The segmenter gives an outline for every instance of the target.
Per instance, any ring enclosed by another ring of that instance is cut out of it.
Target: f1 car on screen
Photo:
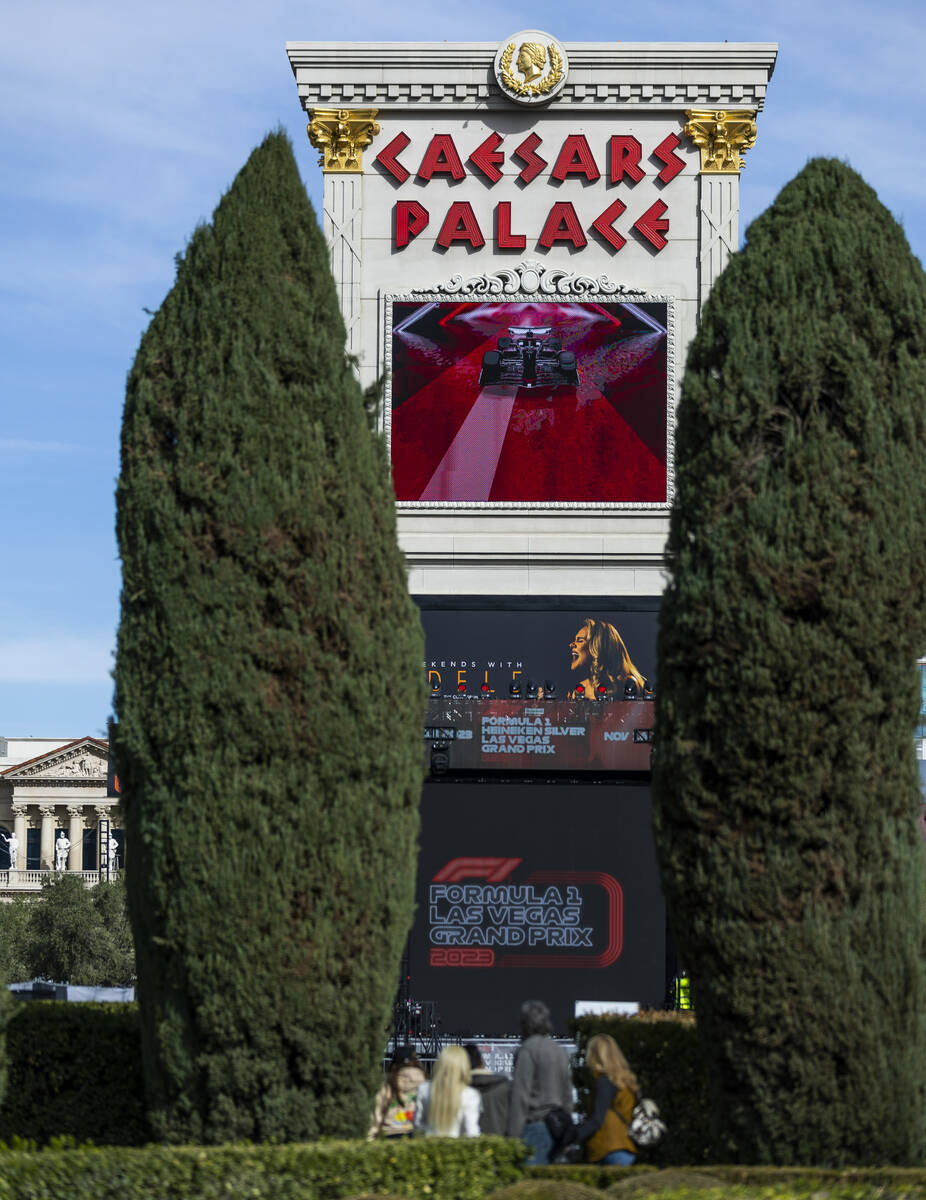
[[[560,340],[552,335],[552,326],[540,327],[515,326],[508,329],[508,337],[498,337],[497,349],[486,351],[483,356],[479,380],[480,387],[492,384],[511,384],[527,388],[569,386],[576,386],[579,381],[575,352],[563,349]]]

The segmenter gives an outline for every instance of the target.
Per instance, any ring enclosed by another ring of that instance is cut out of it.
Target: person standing
[[[616,1042],[610,1035],[596,1035],[589,1041],[586,1053],[586,1064],[595,1079],[595,1087],[592,1114],[576,1129],[575,1140],[585,1145],[585,1160],[600,1165],[632,1165],[635,1160],[637,1147],[629,1135],[628,1129],[639,1089],[637,1079]]]
[[[510,1099],[507,1132],[508,1137],[520,1137],[533,1151],[526,1165],[548,1164],[552,1158],[554,1142],[545,1122],[546,1115],[558,1107],[571,1114],[573,1108],[571,1073],[567,1054],[554,1040],[551,1014],[546,1004],[536,999],[522,1003],[520,1015],[522,1042],[516,1057]]]
[[[469,1058],[471,1070],[471,1086],[479,1093],[482,1105],[480,1121],[480,1131],[484,1135],[506,1136],[511,1082],[508,1077],[488,1070],[478,1046],[473,1043],[466,1043],[463,1047]]]
[[[367,1139],[373,1139],[380,1136],[390,1138],[412,1135],[416,1098],[419,1087],[425,1082],[426,1077],[413,1045],[397,1047],[392,1057],[387,1077],[375,1101],[373,1118]]]
[[[471,1074],[469,1058],[461,1046],[451,1045],[444,1049],[435,1063],[432,1079],[422,1084],[418,1091],[414,1123],[415,1130],[426,1135],[457,1138],[480,1136],[480,1095],[469,1085]]]

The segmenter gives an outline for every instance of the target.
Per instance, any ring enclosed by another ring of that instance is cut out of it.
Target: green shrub
[[[577,1044],[577,1067],[573,1074],[582,1111],[590,1111],[592,1095],[592,1079],[584,1064],[585,1049],[591,1037],[600,1034],[610,1034],[621,1048],[638,1078],[643,1094],[657,1102],[668,1131],[658,1146],[641,1150],[640,1160],[662,1166],[700,1164],[710,1161],[710,1110],[706,1066],[694,1022],[690,1014],[678,1013],[627,1017],[606,1014],[579,1018],[569,1025]]]
[[[485,1200],[600,1200],[601,1191],[570,1178],[536,1176],[510,1185],[490,1194]]]
[[[560,1180],[563,1185],[582,1183],[609,1196],[634,1198],[657,1193],[659,1200],[815,1200],[917,1200],[926,1196],[926,1171],[916,1168],[874,1168],[842,1171],[808,1168],[740,1168],[727,1166],[661,1170],[642,1168],[558,1166],[528,1168],[529,1178],[542,1177],[550,1181]]]
[[[412,1200],[480,1200],[488,1193],[522,1178],[526,1148],[518,1141],[489,1138],[470,1139],[414,1139],[402,1144],[330,1141],[312,1145],[235,1145],[206,1148],[151,1146],[139,1149],[7,1150],[0,1153],[0,1200],[184,1200],[330,1200],[367,1195],[406,1197]]]
[[[727,1186],[724,1180],[716,1175],[679,1168],[670,1168],[665,1170],[637,1172],[617,1178],[606,1189],[608,1195],[632,1200],[673,1190],[701,1191],[707,1189]]]
[[[7,1030],[8,1089],[0,1110],[0,1139],[8,1142],[15,1137],[44,1143],[61,1136],[108,1145],[139,1145],[149,1138],[144,1106],[139,1013],[136,1005],[13,1001],[19,1007]]]

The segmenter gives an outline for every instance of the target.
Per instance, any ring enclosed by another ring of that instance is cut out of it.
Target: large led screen
[[[435,1002],[444,1035],[496,1036],[517,1032],[519,1006],[524,999],[539,998],[550,1004],[558,1032],[564,1033],[579,1001],[661,1007],[665,985],[665,915],[652,837],[650,794],[647,786],[460,783],[440,782],[424,786],[416,913],[409,949],[410,991],[415,1000]]]
[[[428,745],[442,742],[448,771],[649,771],[654,710],[657,613],[654,603],[647,609],[585,607],[573,609],[423,609],[421,614],[426,638],[426,669],[430,696],[424,735]]]
[[[667,471],[669,311],[666,301],[607,303],[553,301],[479,302],[391,301],[391,456],[397,500],[440,503],[666,503]]]

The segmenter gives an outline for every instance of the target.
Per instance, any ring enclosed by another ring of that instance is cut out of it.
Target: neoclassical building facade
[[[62,870],[81,874],[88,884],[110,877],[121,867],[124,843],[118,797],[108,792],[108,741],[88,736],[68,741],[43,738],[0,738],[0,894],[39,890],[43,880],[51,877],[56,869],[56,843],[62,835],[68,844],[57,856]]]

